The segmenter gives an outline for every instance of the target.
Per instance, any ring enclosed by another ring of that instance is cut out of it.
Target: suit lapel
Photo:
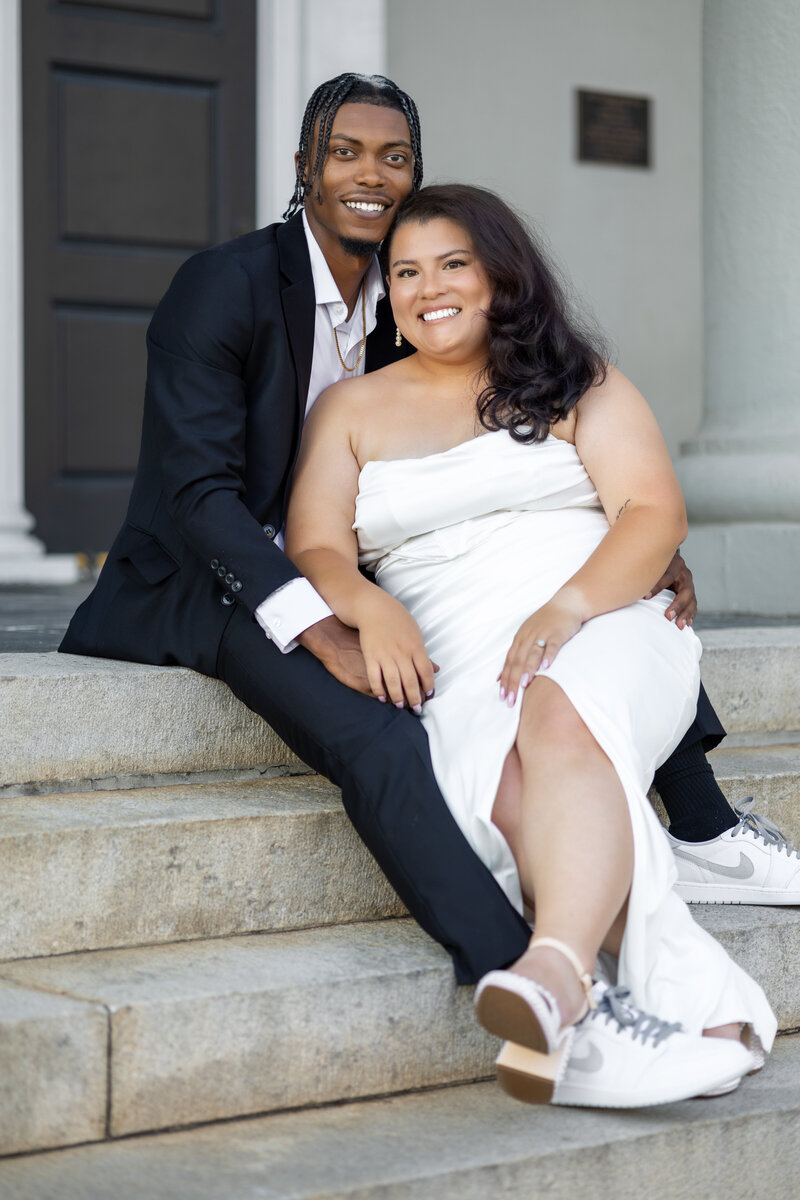
[[[301,215],[297,215],[279,227],[276,234],[282,278],[287,282],[280,293],[287,332],[297,377],[297,406],[301,429],[304,416],[312,366],[315,320],[315,298],[312,273]]]
[[[278,228],[276,235],[281,273],[285,283],[281,295],[285,323],[297,376],[297,402],[301,428],[303,423],[310,379],[313,354],[316,304],[310,261],[301,214],[297,215]],[[367,340],[365,371],[376,370],[413,352],[413,348],[404,343],[401,350],[394,346],[395,328],[388,297],[377,305],[377,325]]]

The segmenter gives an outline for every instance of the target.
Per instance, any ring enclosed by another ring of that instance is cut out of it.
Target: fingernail
[[[382,695],[381,695],[377,697],[379,701],[380,702],[385,704],[387,701],[386,702],[386,697]]]
[[[412,710],[415,714],[420,715],[422,711],[422,706],[419,704],[413,706],[413,710]]]
[[[515,694],[513,691],[508,693],[508,695],[506,703],[510,708],[514,706],[515,700]]]
[[[545,669],[549,668],[550,664],[550,660],[548,659],[544,659],[541,664],[541,668],[539,669]]]
[[[526,688],[529,684],[531,680],[531,677],[529,673],[524,673],[520,680],[520,688]]]
[[[395,702],[395,707],[399,709],[403,709],[405,706],[404,702],[400,701],[402,702]]]
[[[674,610],[668,610],[667,613],[667,618],[670,620],[674,619],[675,615],[675,614]]]
[[[431,691],[426,692],[426,698],[430,699],[431,698],[433,697],[435,693],[434,689],[429,690]]]
[[[505,689],[501,684],[499,691],[499,696],[502,702],[506,697],[506,693]]]

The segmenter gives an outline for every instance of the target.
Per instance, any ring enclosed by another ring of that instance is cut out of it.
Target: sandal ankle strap
[[[530,944],[529,949],[540,947],[545,947],[553,949],[559,952],[567,959],[574,969],[586,996],[589,1008],[595,1008],[594,1001],[591,992],[593,981],[590,973],[585,970],[581,961],[571,947],[557,939],[549,937],[534,937]]]

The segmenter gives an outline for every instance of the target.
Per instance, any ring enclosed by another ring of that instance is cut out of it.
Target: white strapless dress
[[[422,717],[439,786],[461,830],[520,912],[522,898],[513,856],[490,817],[503,765],[517,734],[521,702],[511,709],[499,701],[497,678],[516,630],[581,566],[609,530],[593,484],[573,445],[551,436],[539,444],[523,445],[499,430],[425,458],[367,462],[360,474],[355,520],[360,562],[374,572],[377,582],[406,606],[419,623],[429,656],[440,666],[434,698],[425,703]],[[631,990],[635,1003],[664,1019],[681,1021],[690,1032],[734,1021],[749,1021],[768,1050],[777,1024],[762,991],[693,920],[684,902],[671,890],[676,872],[668,842],[646,795],[655,770],[671,753],[694,718],[699,682],[700,642],[690,629],[680,630],[663,616],[673,594],[668,592],[587,621],[543,673],[560,685],[616,769],[629,803],[635,858],[627,924],[616,979]]]

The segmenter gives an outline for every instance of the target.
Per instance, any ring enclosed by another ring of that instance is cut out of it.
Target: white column
[[[685,554],[695,575],[701,606],[711,611],[800,616],[800,223],[797,216],[800,181],[800,8],[796,0],[706,0],[704,16],[704,231],[705,353],[704,421],[699,434],[684,446],[678,469],[687,499],[691,528]]]
[[[347,71],[384,75],[386,60],[386,0],[257,0],[257,221],[260,226],[280,219],[294,188],[294,160],[305,103],[319,83]]]
[[[3,165],[0,171],[0,583],[68,582],[77,578],[78,572],[75,557],[64,555],[45,556],[43,544],[30,533],[35,520],[24,508],[24,413],[22,291],[22,205],[20,0],[6,0],[0,6],[0,161]]]

